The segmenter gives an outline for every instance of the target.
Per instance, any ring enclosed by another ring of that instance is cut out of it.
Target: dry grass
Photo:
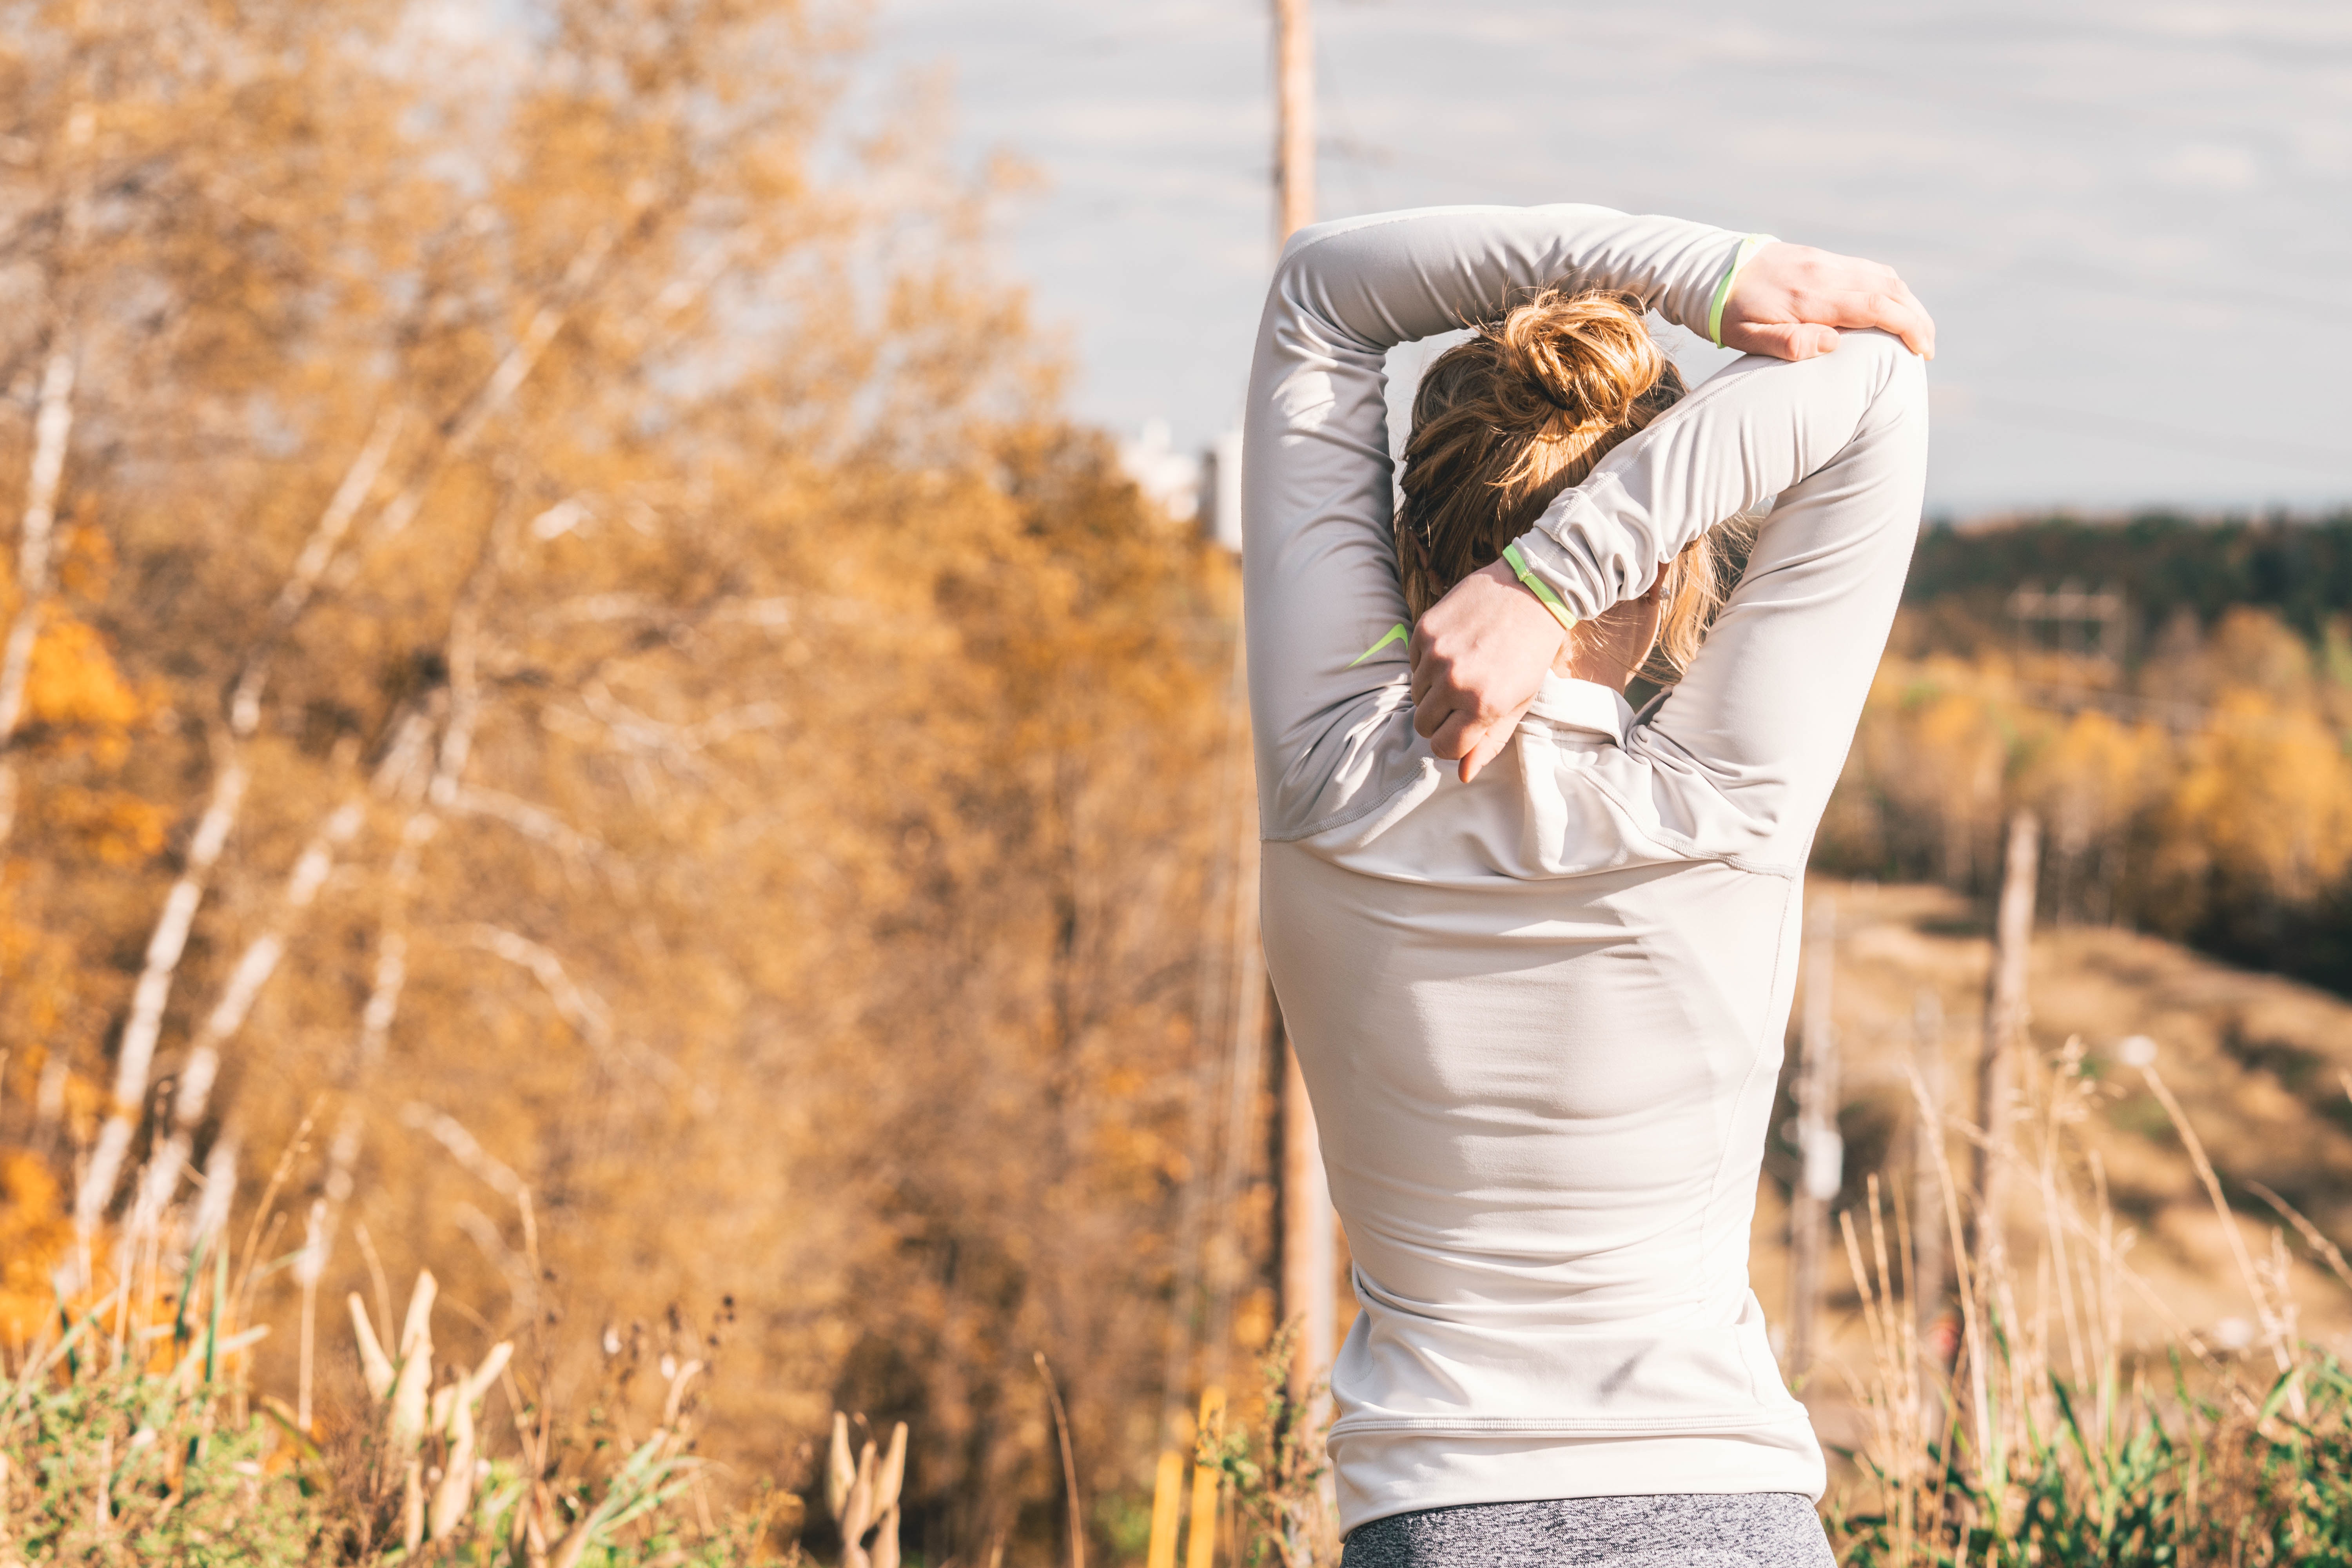
[[[2352,1563],[2352,1387],[2337,1360],[2352,1327],[2352,1271],[2330,1238],[2347,1196],[2327,1181],[2352,1155],[2337,1057],[2352,1058],[2352,1005],[2289,983],[2229,969],[2158,941],[2105,929],[2044,931],[2032,951],[2034,1047],[2021,1068],[2017,1120],[1987,1138],[1970,1104],[1990,946],[1966,901],[1934,889],[1830,884],[1815,888],[1840,900],[1836,1024],[1846,1051],[1848,1180],[1837,1214],[1845,1275],[1824,1307],[1826,1351],[1802,1392],[1834,1457],[1824,1511],[1842,1562],[1861,1568],[1957,1568],[1984,1564],[2336,1564]],[[1276,1380],[1259,1415],[1225,1438],[1242,1560],[1296,1567],[1338,1560],[1327,1517],[1316,1518],[1320,1448],[1295,1426]],[[1787,1311],[1785,1170],[1766,1178],[1757,1222],[1755,1280],[1776,1321]],[[2002,1260],[1984,1266],[1971,1173],[1988,1145],[2008,1173]],[[1929,1115],[1921,1060],[1944,1068],[1941,1116]],[[1946,1290],[1919,1289],[1921,1258],[1939,1245]],[[1914,1039],[1921,1016],[1947,1021],[1923,1058]]]
[[[633,1563],[730,1565],[797,1560],[798,1508],[713,1509],[695,1447],[701,1360],[662,1353],[651,1398],[632,1394],[644,1343],[608,1342],[605,1384],[570,1417],[544,1386],[547,1346],[499,1341],[471,1367],[437,1361],[433,1331],[438,1287],[430,1272],[416,1277],[396,1339],[354,1292],[346,1301],[362,1394],[354,1401],[328,1400],[317,1419],[252,1385],[247,1354],[269,1328],[252,1321],[255,1298],[271,1276],[298,1270],[308,1247],[271,1261],[254,1244],[273,1228],[257,1214],[240,1249],[203,1199],[148,1215],[138,1228],[102,1233],[97,1255],[59,1273],[93,1281],[0,1360],[0,1568],[39,1563],[281,1564],[396,1561],[561,1568]],[[893,1445],[885,1500],[874,1503],[891,1532],[906,1435],[902,1426]],[[302,1340],[313,1341],[315,1292],[303,1291]],[[870,1443],[859,1495],[878,1498]]]

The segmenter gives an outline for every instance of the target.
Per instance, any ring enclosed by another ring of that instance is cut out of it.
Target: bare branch
[[[469,942],[530,972],[545,990],[565,1021],[600,1055],[608,1052],[614,1042],[609,1009],[601,998],[573,983],[555,952],[519,934],[497,926],[478,924],[466,929]]]
[[[604,864],[610,851],[602,841],[569,825],[550,809],[502,792],[476,785],[458,785],[449,804],[451,810],[501,822],[535,841],[554,848],[571,861]]]
[[[261,699],[276,648],[303,613],[382,469],[403,419],[395,408],[380,415],[370,436],[330,500],[272,605],[263,636],[247,655],[229,705],[232,731],[240,738],[252,734],[259,723]]]
[[[374,537],[386,540],[402,533],[419,513],[430,481],[442,467],[463,457],[517,392],[594,281],[613,247],[616,233],[608,227],[592,236],[573,260],[554,291],[536,307],[520,339],[510,347],[474,397],[442,425],[443,447],[421,464],[377,519]],[[355,559],[341,569],[345,574],[356,568]]]
[[[425,1103],[411,1101],[401,1112],[404,1123],[434,1138],[460,1165],[516,1205],[523,1232],[525,1253],[530,1277],[535,1282],[539,1272],[539,1247],[532,1197],[528,1184],[509,1167],[488,1153],[466,1127],[452,1117]]]

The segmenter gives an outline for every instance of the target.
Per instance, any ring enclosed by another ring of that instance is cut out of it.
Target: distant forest
[[[2008,599],[2020,585],[2076,584],[2084,588],[2120,590],[2126,617],[2123,662],[2136,666],[2184,609],[2208,629],[2232,607],[2266,609],[2315,644],[2332,617],[2352,612],[2352,510],[2320,517],[2204,520],[2167,512],[2146,512],[2117,522],[2059,517],[1997,525],[1930,524],[1922,533],[1906,593],[1911,647],[1978,647],[1988,635],[2013,636]]]
[[[1989,900],[1999,882],[2002,825],[2014,809],[2033,809],[2045,826],[2041,916],[2056,923],[2123,923],[2190,942],[2218,955],[2352,994],[2352,510],[2323,517],[2206,520],[2154,512],[2110,522],[2056,517],[1997,524],[1932,524],[1922,533],[1899,619],[1844,776],[1817,844],[1816,864],[1856,876],[1936,880]]]

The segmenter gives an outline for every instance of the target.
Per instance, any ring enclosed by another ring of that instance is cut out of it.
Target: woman
[[[1804,1410],[1782,1386],[1747,1276],[1747,1234],[1793,984],[1805,858],[1889,626],[1918,521],[1927,428],[1921,365],[1893,337],[1856,331],[1801,363],[1748,356],[1677,401],[1622,308],[1591,342],[1529,328],[1558,363],[1528,374],[1522,353],[1465,377],[1438,365],[1407,468],[1407,513],[1392,532],[1381,373],[1384,352],[1557,288],[1553,308],[1609,289],[1701,331],[1715,328],[1752,242],[1704,226],[1580,208],[1434,209],[1308,228],[1285,250],[1259,333],[1245,436],[1245,563],[1268,963],[1318,1116],[1332,1196],[1350,1239],[1360,1311],[1333,1369],[1332,1453],[1349,1563],[1826,1563],[1830,1554],[1812,1510],[1825,1475]],[[1520,606],[1599,634],[1554,632],[1524,714],[1486,746],[1416,706],[1405,622],[1436,593],[1495,595],[1500,583]],[[1662,566],[1700,584],[1693,543],[1775,499],[1740,578],[1671,695],[1637,717],[1621,694],[1666,611]],[[1489,438],[1452,450],[1434,424],[1465,405]],[[1545,402],[1559,416],[1514,427],[1496,399]],[[1509,558],[1472,570],[1504,538]]]

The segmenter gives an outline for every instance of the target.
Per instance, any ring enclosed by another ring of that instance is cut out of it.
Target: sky
[[[1316,0],[1320,216],[1459,202],[1589,202],[1759,231],[1894,264],[1937,318],[1929,513],[1960,518],[2043,508],[2311,509],[2352,502],[2352,5],[2335,0],[2171,5],[2157,0],[1969,0],[1969,4],[1589,4],[1543,0]],[[945,99],[960,163],[1011,153],[1038,178],[1001,216],[1002,258],[1068,356],[1072,413],[1129,437],[1160,418],[1186,451],[1235,425],[1272,246],[1270,68],[1267,0],[880,0],[858,92],[871,112],[909,89]],[[1728,357],[1689,339],[1676,355],[1702,373]]]

